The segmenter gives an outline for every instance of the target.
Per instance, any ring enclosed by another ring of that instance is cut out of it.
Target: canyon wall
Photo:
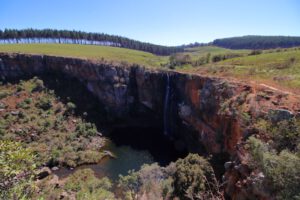
[[[0,53],[0,80],[5,81],[22,79],[40,75],[57,73],[76,78],[82,82],[90,92],[94,94],[105,107],[106,111],[117,119],[137,119],[141,116],[151,114],[156,120],[161,122],[167,135],[177,143],[179,147],[184,148],[191,152],[196,152],[204,154],[222,155],[226,154],[233,162],[226,165],[227,170],[224,182],[228,182],[225,189],[232,198],[236,193],[241,194],[241,189],[236,185],[243,177],[247,177],[248,170],[240,171],[233,167],[243,164],[244,155],[240,147],[246,138],[253,133],[247,121],[249,117],[255,117],[267,114],[270,109],[284,109],[288,112],[298,112],[300,107],[298,103],[290,104],[283,94],[264,88],[255,88],[243,83],[232,81],[227,81],[223,79],[156,69],[145,68],[137,65],[127,66],[105,62],[98,62],[79,59],[37,55],[10,54]],[[257,91],[264,91],[267,95],[258,100]],[[246,188],[244,193],[250,193]]]
[[[104,105],[107,111],[119,119],[126,118],[133,118],[140,113],[151,112],[161,121],[166,120],[165,125],[168,133],[171,137],[183,139],[188,149],[196,152],[203,151],[200,146],[204,146],[207,152],[213,154],[225,152],[230,154],[234,152],[234,147],[240,138],[241,130],[238,120],[233,117],[219,114],[219,109],[222,103],[244,90],[249,90],[248,86],[243,86],[237,83],[233,84],[229,84],[221,79],[204,77],[196,75],[185,74],[171,71],[165,71],[154,69],[150,69],[138,66],[126,66],[114,65],[107,63],[98,63],[80,59],[56,57],[52,56],[29,55],[15,54],[0,54],[0,74],[2,80],[9,80],[20,79],[33,76],[56,72],[71,76],[76,78],[85,84],[88,90],[98,97],[99,101]],[[169,100],[165,102],[166,94],[167,74],[169,77]]]

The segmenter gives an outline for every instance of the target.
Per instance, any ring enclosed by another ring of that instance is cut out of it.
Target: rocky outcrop
[[[169,119],[166,123],[169,128],[169,136],[177,142],[186,147],[189,151],[215,155],[228,154],[234,163],[226,163],[225,190],[229,196],[245,195],[252,191],[240,189],[244,187],[237,184],[243,180],[242,175],[251,173],[246,167],[247,163],[243,163],[245,153],[240,150],[240,146],[249,135],[254,134],[248,123],[250,117],[269,116],[271,109],[275,120],[289,117],[299,112],[299,97],[294,97],[264,88],[255,88],[239,82],[228,82],[221,78],[215,78],[198,75],[144,68],[136,65],[128,66],[115,65],[104,62],[96,62],[80,59],[49,56],[13,54],[2,54],[0,56],[0,77],[3,81],[48,74],[57,73],[76,78],[86,85],[87,89],[96,96],[105,107],[106,111],[115,118],[122,119],[128,118],[135,119],[149,114],[160,121],[163,127],[163,119]],[[169,99],[166,106],[165,100],[167,76],[169,76]],[[168,105],[168,109],[163,108]]]

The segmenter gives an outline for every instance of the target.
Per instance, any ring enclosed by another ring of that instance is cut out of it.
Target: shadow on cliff
[[[62,102],[66,104],[66,103],[71,102],[76,105],[75,114],[87,120],[87,121],[95,123],[97,127],[103,129],[103,124],[109,123],[109,118],[105,109],[105,105],[101,105],[97,98],[87,90],[85,85],[77,79],[65,75],[60,73],[49,73],[45,75],[38,76],[44,81],[44,85],[49,89],[54,90],[55,94],[59,97]]]
[[[150,152],[154,158],[154,160],[164,167],[172,161],[176,161],[178,158],[182,158],[186,156],[188,152],[184,143],[180,138],[173,140],[164,135],[163,118],[158,118],[150,112],[145,112],[141,114],[137,112],[130,115],[126,118],[116,118],[114,114],[107,111],[106,106],[100,103],[97,97],[86,88],[86,83],[80,81],[76,78],[68,76],[62,73],[56,72],[49,72],[46,74],[40,75],[39,78],[43,80],[45,85],[48,89],[53,90],[63,103],[73,102],[76,106],[75,114],[83,118],[87,121],[95,123],[97,127],[104,135],[109,137],[118,146],[127,145],[137,150],[146,150]],[[211,163],[219,180],[224,172],[224,168],[223,163],[228,160],[228,155],[224,153],[212,157]],[[197,147],[198,151],[192,151],[197,153],[201,152],[202,157],[207,155],[203,147],[199,143]],[[188,132],[188,129],[184,130],[180,129],[180,131]],[[190,141],[194,141],[195,138],[190,138]],[[170,110],[174,107],[171,103]],[[25,77],[29,79],[33,77]]]
[[[75,114],[80,116],[90,122],[95,123],[97,127],[104,135],[109,137],[117,146],[127,145],[137,150],[146,150],[150,152],[156,162],[163,166],[167,166],[170,162],[175,161],[179,158],[185,157],[188,153],[185,148],[181,148],[169,138],[163,134],[163,126],[162,119],[158,119],[152,116],[154,113],[142,113],[144,114],[135,113],[134,116],[131,115],[126,118],[115,118],[114,113],[110,113],[106,110],[104,105],[99,102],[98,98],[86,89],[86,85],[75,78],[70,77],[60,73],[49,73],[46,75],[39,76],[44,81],[44,85],[49,89],[53,90],[63,103],[73,102],[76,106]]]

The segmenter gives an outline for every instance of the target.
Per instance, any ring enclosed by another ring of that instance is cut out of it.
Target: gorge
[[[232,80],[226,80],[219,78],[148,68],[136,65],[129,66],[119,63],[112,63],[104,61],[99,62],[81,59],[40,55],[11,54],[0,53],[0,72],[2,81],[12,81],[39,76],[51,87],[63,97],[78,96],[76,102],[83,111],[90,110],[89,117],[96,123],[104,123],[110,127],[108,131],[114,141],[122,140],[121,145],[127,142],[128,145],[145,145],[150,141],[150,146],[157,145],[161,146],[165,144],[165,148],[157,147],[153,154],[157,154],[156,159],[160,164],[165,165],[177,158],[183,156],[188,152],[194,152],[204,156],[212,155],[212,163],[219,178],[223,181],[226,194],[234,199],[243,196],[263,196],[250,181],[239,187],[238,182],[250,176],[251,172],[248,167],[247,158],[247,153],[242,145],[248,137],[256,132],[250,125],[250,119],[258,117],[267,117],[270,110],[280,113],[275,117],[284,118],[299,115],[299,97],[262,87],[247,84]],[[163,157],[159,159],[159,150],[170,150],[164,157],[172,156],[169,160]],[[55,85],[56,80],[60,80],[61,85]],[[266,95],[262,97],[256,94],[262,93]],[[152,132],[158,134],[153,137]],[[130,134],[120,135],[125,132]],[[145,143],[139,142],[145,139]],[[290,112],[291,116],[285,115]],[[101,120],[99,112],[103,118]]]

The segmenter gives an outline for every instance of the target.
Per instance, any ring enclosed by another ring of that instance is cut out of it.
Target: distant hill
[[[241,37],[234,37],[214,40],[212,44],[221,47],[233,49],[263,49],[282,48],[287,48],[291,47],[300,46],[300,37],[280,36],[243,36]]]

